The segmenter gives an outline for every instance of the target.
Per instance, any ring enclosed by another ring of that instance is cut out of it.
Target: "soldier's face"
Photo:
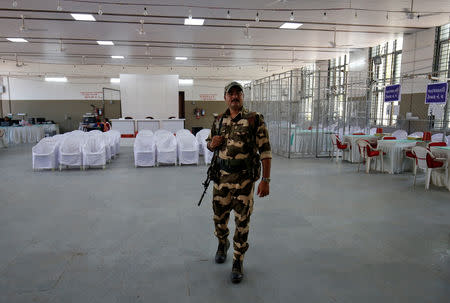
[[[225,95],[225,100],[229,109],[235,111],[237,111],[241,109],[243,105],[243,92],[237,87],[232,87]]]

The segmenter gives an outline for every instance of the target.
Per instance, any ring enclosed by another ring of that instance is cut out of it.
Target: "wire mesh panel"
[[[329,156],[333,150],[330,135],[335,133],[344,134],[361,131],[368,131],[367,101],[368,91],[368,80],[365,73],[357,73],[351,74],[344,72],[337,77],[330,77],[328,70],[324,71],[302,68],[254,81],[251,86],[252,100],[246,103],[250,110],[262,113],[268,126],[273,152],[279,155],[292,158]]]

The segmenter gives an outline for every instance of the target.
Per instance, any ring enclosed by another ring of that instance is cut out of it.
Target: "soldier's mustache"
[[[232,102],[239,102],[239,99],[233,99]]]

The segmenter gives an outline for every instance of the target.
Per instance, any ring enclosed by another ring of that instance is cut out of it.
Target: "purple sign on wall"
[[[427,90],[425,103],[427,104],[434,103],[441,104],[445,104],[447,99],[448,85],[447,81],[443,83],[436,83],[428,84],[427,86]]]
[[[391,102],[400,101],[401,93],[401,85],[399,84],[395,84],[397,85],[393,85],[387,86],[385,87],[384,96],[384,102]]]

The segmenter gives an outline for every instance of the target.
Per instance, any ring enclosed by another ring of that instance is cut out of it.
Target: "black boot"
[[[229,248],[230,244],[229,240],[227,239],[226,238],[226,242],[219,242],[218,248],[215,257],[215,262],[220,264],[225,262],[227,256],[227,252]]]
[[[238,260],[234,260],[231,274],[231,281],[236,284],[241,282],[243,278],[243,262]]]

